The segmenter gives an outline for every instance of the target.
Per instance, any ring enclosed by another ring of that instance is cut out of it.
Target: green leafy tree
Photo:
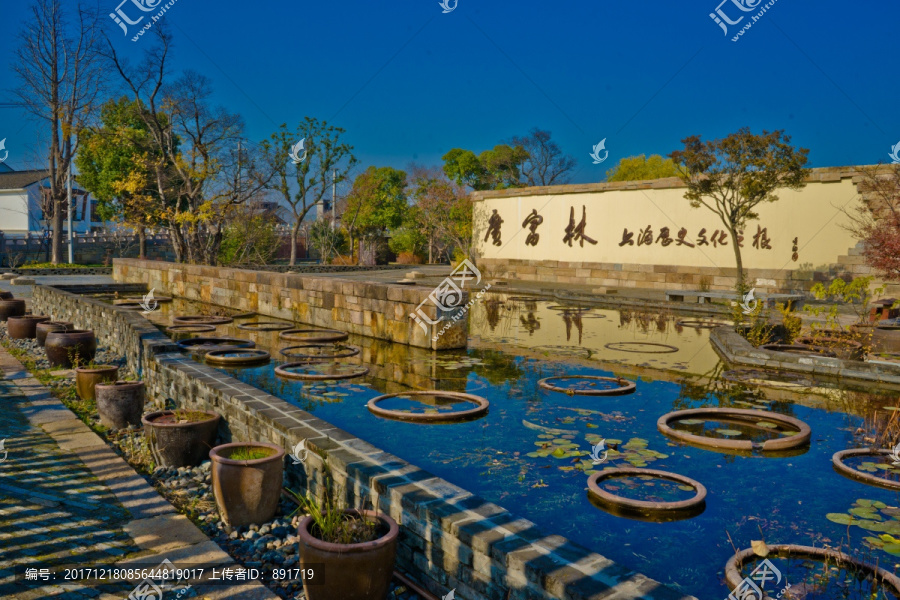
[[[348,242],[343,232],[339,229],[333,226],[332,220],[327,218],[321,218],[312,223],[309,228],[308,238],[311,247],[318,251],[320,258],[323,263],[329,263],[334,256],[345,253],[348,249]]]
[[[402,225],[405,214],[409,209],[405,191],[407,184],[407,176],[405,172],[391,167],[371,167],[356,177],[346,200],[346,209],[342,216],[342,221],[349,234],[352,249],[354,240],[361,238],[372,239],[383,236],[389,231]]]
[[[724,138],[704,142],[698,135],[683,139],[684,150],[675,151],[670,156],[679,167],[679,175],[687,186],[685,196],[695,208],[704,207],[718,216],[730,235],[737,268],[737,291],[741,294],[746,292],[745,277],[740,246],[735,241],[748,222],[759,218],[756,209],[760,204],[776,202],[779,198],[776,192],[780,189],[801,189],[809,172],[804,167],[808,160],[809,149],[796,148],[790,144],[791,138],[781,130],[754,135],[746,127]]]
[[[268,265],[273,259],[277,250],[281,244],[281,237],[277,229],[277,221],[273,215],[261,209],[258,205],[248,204],[232,210],[224,227],[223,238],[219,251],[219,263],[226,266],[243,265]]]
[[[454,148],[443,156],[445,174],[459,185],[468,186],[475,190],[503,189],[523,186],[522,177],[522,166],[530,157],[524,147],[501,144],[476,156],[472,151],[458,148]]]
[[[289,131],[285,123],[265,141],[261,144],[270,170],[274,174],[267,187],[278,192],[292,213],[293,221],[291,232],[291,265],[296,264],[296,248],[302,222],[315,206],[324,203],[333,186],[346,180],[350,171],[357,161],[352,154],[353,147],[341,140],[346,131],[310,117],[305,117],[294,131]],[[292,149],[303,139],[303,150],[297,154],[304,159],[297,165],[292,158]]]
[[[665,158],[654,153],[649,158],[642,154],[634,157],[622,158],[615,167],[607,171],[607,181],[627,181],[648,180],[679,176],[679,171],[677,166],[671,158]]]
[[[471,202],[465,188],[452,181],[438,168],[430,168],[413,164],[410,168],[410,181],[408,195],[415,204],[414,210],[407,222],[424,236],[427,246],[428,263],[432,263],[438,257],[448,250],[452,253],[457,250],[468,257],[470,251],[472,214]]]
[[[117,220],[133,228],[138,234],[140,242],[140,257],[144,259],[146,252],[146,227],[165,226],[165,198],[159,196],[153,171],[158,166],[165,168],[150,139],[146,124],[140,114],[142,108],[139,102],[123,97],[117,100],[110,100],[102,106],[99,125],[83,129],[79,134],[79,148],[74,162],[79,171],[78,183],[98,199],[98,216],[105,221]]]

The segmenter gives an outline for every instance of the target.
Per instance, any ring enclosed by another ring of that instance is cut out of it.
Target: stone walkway
[[[165,594],[167,598],[250,599],[277,599],[276,595],[260,583],[215,583],[208,581],[213,568],[238,567],[228,555],[166,501],[118,455],[23,368],[5,349],[0,350],[0,440],[6,440],[0,454],[0,598],[32,599],[55,597],[70,599],[97,598],[103,600],[127,598],[143,578],[105,583],[78,578],[66,581],[64,568],[156,568],[167,559],[177,568],[204,568],[204,577],[192,580],[192,587],[178,586]],[[26,569],[36,569],[36,579],[26,579]]]

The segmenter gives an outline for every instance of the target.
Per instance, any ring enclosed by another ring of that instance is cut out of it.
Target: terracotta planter
[[[51,366],[69,369],[75,366],[72,362],[76,360],[81,364],[87,364],[95,358],[97,343],[94,332],[90,330],[69,330],[65,331],[49,332],[46,337],[45,344],[45,351]]]
[[[42,316],[11,316],[7,321],[7,332],[10,338],[15,339],[34,339],[36,336],[36,326],[40,323],[50,321],[50,317]]]
[[[48,333],[54,331],[67,331],[75,329],[72,323],[60,321],[47,321],[36,324],[36,339],[39,347],[44,347],[46,339]]]
[[[866,353],[861,343],[852,339],[848,336],[829,336],[825,337],[821,336],[806,336],[795,339],[795,343],[802,345],[806,345],[822,349],[833,352],[839,358],[845,360],[863,360]]]
[[[272,444],[256,442],[222,444],[210,450],[212,485],[219,512],[224,522],[234,527],[266,523],[274,517],[278,507],[283,481],[283,461],[285,453],[281,447]],[[248,460],[230,460],[229,455],[237,448],[264,449],[270,451],[270,455],[263,458]]]
[[[151,452],[157,465],[171,467],[198,466],[206,457],[215,444],[220,416],[213,412],[191,410],[190,413],[204,413],[208,418],[199,421],[177,422],[175,415],[176,411],[160,411],[145,415],[141,420],[144,426],[145,436],[149,443]]]
[[[140,426],[145,403],[146,391],[145,384],[140,381],[113,381],[109,383],[97,383],[94,389],[96,397],[98,411],[102,424],[113,429],[122,429],[130,426]]]
[[[396,522],[388,515],[366,511],[345,510],[344,513],[361,513],[372,519],[380,521],[387,533],[375,541],[357,544],[338,544],[325,542],[314,537],[310,530],[314,520],[309,516],[305,517],[298,527],[300,566],[314,565],[320,570],[324,570],[323,580],[329,582],[324,585],[308,585],[304,580],[304,591],[308,600],[367,600],[386,596],[394,568],[399,528]]]
[[[0,300],[0,321],[7,321],[9,317],[22,316],[26,314],[25,304],[25,300],[19,299],[10,299],[6,300]]]
[[[81,367],[75,369],[76,375],[76,389],[78,396],[83,400],[92,402],[95,398],[95,386],[100,383],[107,382],[115,382],[118,377],[118,367],[111,365],[99,365],[92,367]]]

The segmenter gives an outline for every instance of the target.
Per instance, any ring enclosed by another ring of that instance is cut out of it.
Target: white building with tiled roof
[[[0,162],[0,233],[8,237],[42,232],[48,230],[50,214],[45,214],[44,209],[49,191],[49,170],[31,170],[17,171]],[[73,230],[82,234],[103,226],[102,222],[93,220],[96,213],[95,203],[87,192],[73,188]],[[63,225],[64,232],[67,226],[65,215]]]

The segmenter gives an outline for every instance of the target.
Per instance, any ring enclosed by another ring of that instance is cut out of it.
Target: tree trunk
[[[296,266],[297,251],[297,247],[299,232],[301,221],[298,219],[296,219],[291,231],[291,250],[289,266]]]
[[[433,239],[429,237],[428,252],[428,264],[433,264],[433,258],[432,260],[433,252]]]
[[[146,244],[147,240],[146,231],[142,226],[138,228],[139,250],[139,259],[143,260],[146,259]]]
[[[747,293],[743,269],[741,249],[738,243],[738,234],[736,230],[732,228],[728,228],[731,235],[733,249],[735,257],[737,272],[736,289],[740,295]]]
[[[54,211],[51,223],[52,230],[51,245],[51,260],[52,264],[57,265],[63,262],[62,255],[62,250],[63,246],[62,241],[63,213],[63,201],[54,200]]]

